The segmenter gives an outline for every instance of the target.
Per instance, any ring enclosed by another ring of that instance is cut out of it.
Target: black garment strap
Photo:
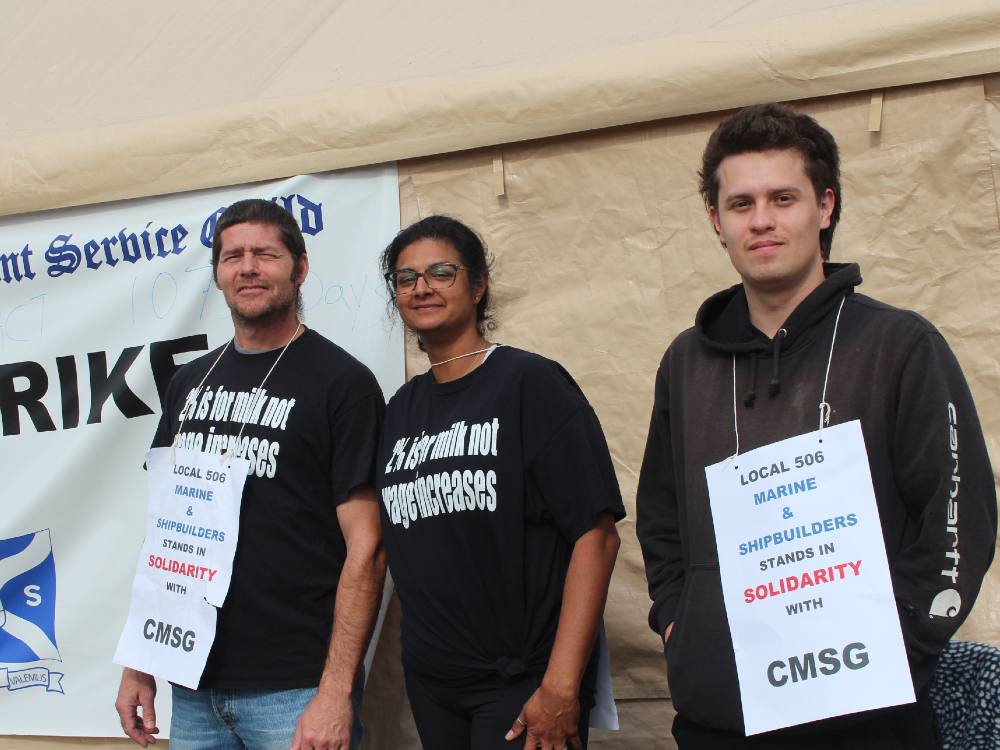
[[[743,400],[744,406],[748,408],[752,407],[756,398],[757,361],[758,355],[756,351],[750,353],[750,387]]]
[[[772,378],[769,384],[769,395],[772,397],[780,393],[780,356],[781,342],[787,335],[787,330],[784,328],[780,328],[773,339],[773,349]]]

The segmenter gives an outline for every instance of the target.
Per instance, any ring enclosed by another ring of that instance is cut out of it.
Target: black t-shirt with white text
[[[537,355],[505,346],[497,348],[479,367],[458,380],[438,384],[429,372],[410,380],[389,402],[380,446],[377,476],[386,553],[403,609],[402,638],[404,665],[426,678],[457,685],[495,675],[511,679],[522,673],[543,673],[554,641],[569,558],[576,540],[593,527],[599,513],[610,512],[617,520],[625,516],[607,445],[596,416],[577,385],[560,365]]]
[[[260,391],[258,387],[282,350],[240,354],[231,343],[199,392],[195,390],[218,355],[218,349],[182,367],[170,381],[153,447],[170,446],[177,432],[182,411],[186,412],[177,446],[222,455],[232,443],[235,455],[251,462],[242,498],[240,531],[231,584],[224,606],[218,611],[217,634],[199,687],[273,690],[316,686],[322,673],[331,634],[335,593],[347,551],[335,509],[358,485],[374,483],[374,457],[384,408],[383,395],[372,373],[347,352],[310,329],[290,345]],[[242,437],[235,441],[245,419]]]

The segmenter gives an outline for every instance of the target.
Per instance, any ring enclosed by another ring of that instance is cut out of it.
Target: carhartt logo
[[[49,531],[44,530],[32,534],[0,540],[0,663],[13,664],[33,662],[45,659],[60,659],[55,637],[55,610],[56,576]]]
[[[961,608],[961,596],[955,589],[947,589],[938,593],[932,602],[930,609],[930,617],[955,617],[959,612]]]
[[[946,546],[944,554],[946,567],[941,570],[941,576],[950,579],[952,585],[957,585],[959,574],[959,563],[961,556],[959,550],[959,497],[961,485],[961,479],[959,463],[959,436],[957,426],[957,411],[954,404],[948,402],[947,411],[949,424],[948,439],[951,460],[953,465],[948,493],[945,536],[945,542]],[[950,542],[950,549],[946,545]]]

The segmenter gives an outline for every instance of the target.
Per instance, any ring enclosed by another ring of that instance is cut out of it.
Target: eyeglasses
[[[418,279],[422,277],[429,288],[435,290],[439,290],[451,287],[455,282],[459,270],[468,270],[464,267],[450,262],[439,262],[430,265],[422,273],[412,269],[405,268],[387,272],[384,277],[391,291],[397,294],[409,294],[415,290]]]

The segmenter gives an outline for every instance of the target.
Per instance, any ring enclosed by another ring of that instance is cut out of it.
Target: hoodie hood
[[[734,354],[757,352],[762,353],[774,348],[774,343],[751,324],[744,285],[738,284],[709,297],[698,311],[695,324],[700,340],[711,349]],[[775,337],[780,350],[789,350],[846,295],[852,293],[854,288],[862,283],[859,264],[853,263],[823,263],[825,280],[795,309],[782,325],[783,334]]]
[[[785,321],[772,340],[751,324],[744,285],[739,284],[712,296],[701,306],[696,317],[696,329],[702,343],[711,349],[733,355],[748,354],[750,358],[750,386],[743,400],[744,406],[752,408],[757,396],[757,360],[759,355],[770,353],[772,360],[771,378],[768,384],[768,394],[773,397],[781,391],[780,356],[783,351],[792,351],[799,342],[808,341],[817,323],[826,317],[836,305],[862,282],[859,265],[855,263],[843,264],[823,263],[825,280],[804,299]]]

